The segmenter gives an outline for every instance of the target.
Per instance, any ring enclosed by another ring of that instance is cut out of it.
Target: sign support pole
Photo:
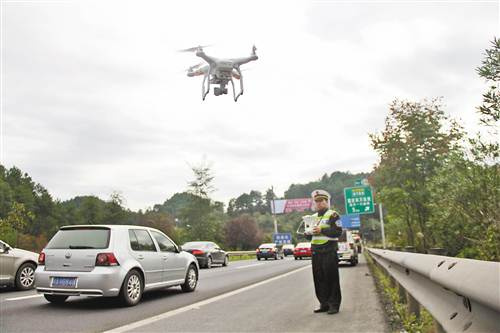
[[[273,204],[273,215],[274,229],[274,233],[277,234],[278,232],[277,222],[276,215],[275,203],[274,192],[273,185],[271,188],[273,195],[272,206]]]
[[[383,214],[383,210],[382,203],[379,203],[379,214],[380,218],[381,230],[382,244],[384,249],[386,248],[385,235],[384,225]]]

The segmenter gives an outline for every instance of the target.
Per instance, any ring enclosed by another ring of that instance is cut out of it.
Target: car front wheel
[[[25,290],[32,289],[34,286],[34,282],[35,278],[34,275],[36,267],[34,264],[30,263],[26,263],[22,265],[21,265],[17,272],[16,277],[15,284],[17,289],[20,290]]]
[[[228,256],[225,256],[225,257],[224,261],[223,266],[228,266],[229,262],[229,260]]]
[[[185,283],[181,285],[182,290],[185,292],[190,292],[194,291],[197,285],[198,280],[198,276],[196,268],[192,265],[190,265],[186,274]]]
[[[212,266],[212,258],[210,257],[208,257],[207,262],[205,267],[208,269],[210,269]]]
[[[131,270],[126,276],[122,285],[119,297],[122,302],[125,306],[134,306],[139,302],[142,297],[144,286],[141,274],[136,270]]]

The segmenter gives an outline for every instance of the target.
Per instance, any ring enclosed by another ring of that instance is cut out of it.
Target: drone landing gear
[[[210,90],[210,79],[208,79],[208,75],[205,75],[202,84],[202,100],[204,101],[206,97]],[[207,82],[207,86],[205,86],[205,82]]]
[[[231,79],[230,81],[232,86],[234,101],[237,102],[238,98],[242,95],[243,95],[244,88],[243,87],[243,77],[239,68],[236,68],[237,71],[240,77],[240,91],[237,96],[235,92],[234,82],[232,78]]]

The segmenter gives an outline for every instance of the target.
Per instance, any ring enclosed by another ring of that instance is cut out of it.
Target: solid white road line
[[[253,267],[261,265],[263,265],[263,263],[256,263],[258,264],[253,264],[244,266],[240,266],[236,267],[236,269],[240,269],[244,268]]]
[[[23,296],[24,297],[8,298],[4,300],[6,301],[12,301],[28,299],[33,298],[43,297],[43,295],[39,294],[35,294],[37,295]]]
[[[183,313],[190,310],[198,309],[202,306],[236,295],[249,290],[274,281],[291,275],[305,269],[310,269],[309,265],[302,267],[286,273],[248,286],[229,292],[220,295],[186,306],[173,310],[148,318],[129,324],[106,331],[102,333],[119,333],[128,331],[132,331],[137,328],[148,325],[161,320]]]

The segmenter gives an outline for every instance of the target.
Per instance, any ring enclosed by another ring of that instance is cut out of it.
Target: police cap
[[[311,194],[313,200],[317,200],[322,199],[328,200],[330,199],[330,195],[327,191],[319,189],[318,190],[314,190]]]

